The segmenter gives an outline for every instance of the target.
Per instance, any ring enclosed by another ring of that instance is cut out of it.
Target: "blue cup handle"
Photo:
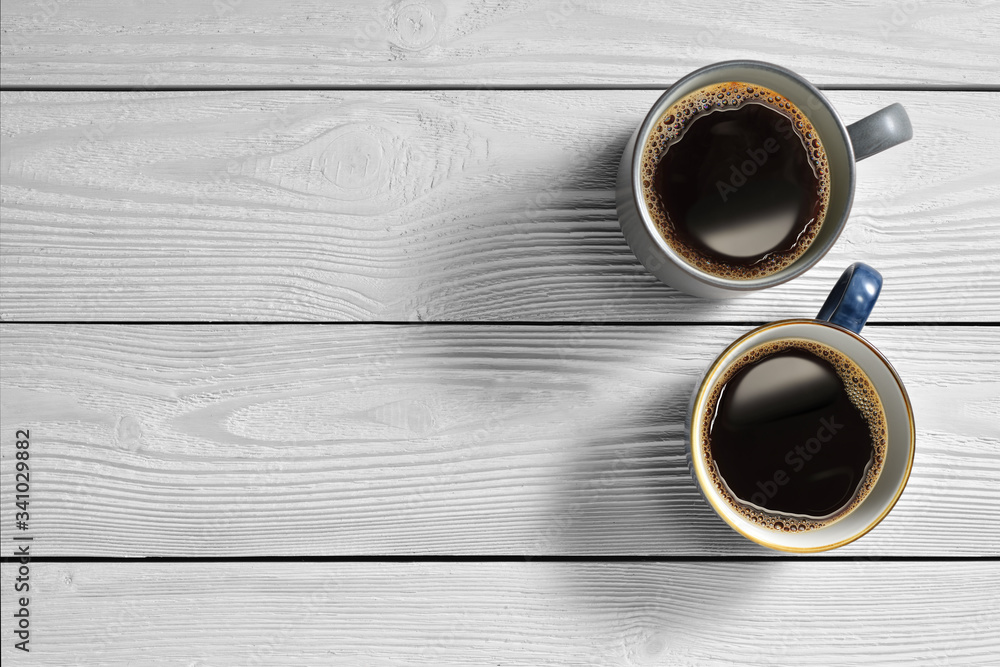
[[[845,328],[855,333],[859,333],[865,324],[879,296],[883,281],[881,274],[869,265],[857,261],[846,269],[830,293],[818,314],[816,319],[830,322]]]

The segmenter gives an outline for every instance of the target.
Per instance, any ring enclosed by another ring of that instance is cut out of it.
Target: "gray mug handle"
[[[894,103],[848,126],[847,130],[852,144],[856,160],[862,160],[911,139],[913,135],[910,120],[903,106],[898,103]]]

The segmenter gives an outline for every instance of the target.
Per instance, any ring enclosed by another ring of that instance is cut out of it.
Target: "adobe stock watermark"
[[[29,46],[34,37],[44,32],[50,21],[59,13],[62,5],[67,5],[69,0],[41,0],[35,4],[36,11],[32,12],[24,23],[24,27],[19,31],[5,31],[4,38],[8,47],[19,48]]]
[[[569,18],[574,15],[579,8],[584,4],[582,0],[562,0],[555,10],[547,10],[545,13],[546,20],[549,26],[554,27],[558,27],[566,24]]]
[[[882,38],[887,38],[895,31],[911,24],[921,5],[923,4],[921,0],[904,0],[901,2],[893,2],[887,3],[892,10],[887,20],[881,19],[876,22],[876,25]]]
[[[215,13],[218,18],[224,18],[228,15],[234,13],[238,8],[242,6],[244,0],[213,0],[212,5]]]
[[[250,149],[243,148],[246,153],[226,159],[225,166],[211,169],[205,177],[194,185],[199,189],[192,193],[192,206],[200,206],[213,204],[213,196],[221,196],[220,188],[244,175],[245,165],[252,165],[256,154]],[[243,146],[253,146],[276,142],[289,131],[296,119],[291,108],[283,108],[271,114],[262,128],[255,133],[246,137],[243,141]]]
[[[770,136],[761,143],[760,147],[747,149],[745,153],[748,159],[741,162],[738,166],[734,164],[730,165],[730,175],[728,181],[717,180],[715,185],[719,195],[724,203],[743,186],[781,150],[781,145],[774,136]],[[780,135],[787,142],[791,142],[797,135],[789,122],[779,119],[773,124],[773,130]]]
[[[586,516],[587,509],[599,501],[602,495],[620,484],[627,474],[637,463],[637,459],[627,455],[628,451],[624,448],[619,448],[610,467],[597,477],[575,486],[569,495],[580,499],[571,504],[562,515],[540,533],[524,556],[525,562],[530,561],[537,556],[546,554],[556,544]]]
[[[689,60],[702,60],[712,55],[704,53],[708,50],[717,48],[718,42],[725,41],[726,33],[730,26],[728,21],[714,21],[697,32],[693,39],[686,40],[687,44],[685,55]],[[731,16],[752,15],[760,10],[761,0],[744,0],[727,5],[727,14]],[[656,6],[654,11],[660,11],[660,7]],[[715,61],[723,58],[714,58]]]
[[[814,437],[807,439],[804,443],[789,449],[783,459],[790,468],[793,474],[801,471],[822,449],[825,444],[830,442],[837,433],[845,427],[837,422],[832,414],[829,418],[824,417],[820,419],[820,425]],[[792,478],[783,468],[774,472],[770,479],[763,481],[758,480],[755,485],[759,490],[750,496],[750,502],[758,506],[763,507],[767,501],[777,494],[779,487],[787,485]]]
[[[734,164],[730,166],[731,173],[727,183],[717,179],[715,184],[720,197],[724,203],[728,202],[729,196],[735,193],[748,182],[748,179],[756,174],[758,170],[766,164],[771,156],[780,150],[780,146],[774,137],[770,137],[762,143],[762,148],[746,149],[746,155],[750,158],[740,163],[739,168]]]

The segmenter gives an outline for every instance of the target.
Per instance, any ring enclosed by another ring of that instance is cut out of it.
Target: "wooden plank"
[[[38,556],[187,556],[480,554],[577,555],[774,555],[730,530],[700,498],[685,465],[682,422],[699,372],[745,328],[724,326],[575,327],[477,326],[91,326],[19,324],[3,326],[2,433],[31,428],[33,548]],[[909,485],[892,514],[866,538],[837,552],[852,555],[1000,555],[1000,354],[1000,329],[989,327],[867,327],[868,338],[892,360],[910,390],[918,429],[918,453]],[[11,449],[3,448],[2,500],[12,503]],[[3,530],[2,553],[12,552],[11,530]]]
[[[993,562],[861,562],[639,563],[305,563],[31,564],[31,665],[99,664],[113,666],[164,662],[187,665],[309,664],[352,665],[618,665],[913,665],[990,665],[1000,650],[1000,564]],[[4,595],[2,607],[3,660],[28,658],[12,647],[13,595]],[[9,591],[16,565],[2,564],[4,588]]]
[[[6,320],[527,320],[758,321],[813,314],[846,264],[866,260],[886,274],[886,287],[872,321],[995,321],[1000,304],[1000,174],[994,158],[1000,151],[1000,93],[834,91],[831,98],[850,120],[897,100],[907,105],[916,128],[914,141],[860,164],[854,215],[834,250],[812,272],[785,286],[724,303],[686,297],[658,282],[640,266],[618,230],[613,194],[617,165],[626,139],[657,96],[650,91],[357,92],[222,92],[218,93],[3,93],[2,272],[0,315]]]
[[[319,0],[303,0],[290,5],[259,0],[175,0],[124,4],[107,0],[24,0],[4,3],[0,68],[6,85],[116,85],[120,86],[255,85],[369,86],[374,85],[663,85],[696,68],[721,59],[750,58],[778,62],[824,84],[997,84],[1000,56],[994,39],[1000,32],[1000,11],[994,1],[925,0],[888,3],[871,0],[798,2],[747,0],[723,4],[698,2],[622,3],[611,0],[549,0],[544,2],[499,4],[475,0],[415,0],[333,4]]]

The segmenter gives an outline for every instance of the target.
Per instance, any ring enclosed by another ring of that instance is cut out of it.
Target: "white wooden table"
[[[657,3],[418,0],[349,4],[252,0],[3,0],[0,45],[2,160],[0,205],[2,654],[5,664],[354,665],[998,664],[1000,659],[1000,6],[993,1]],[[860,164],[854,213],[840,242],[814,270],[788,285],[733,301],[713,303],[684,296],[655,281],[631,254],[617,226],[612,190],[623,143],[664,87],[691,69],[728,58],[757,58],[790,67],[821,85],[849,121],[899,100],[912,115],[914,141]],[[890,516],[865,538],[830,554],[797,558],[772,553],[734,534],[700,499],[683,460],[683,413],[698,373],[733,338],[760,322],[813,314],[841,270],[856,259],[878,267],[887,282],[865,335],[891,359],[911,392],[918,429],[917,456],[908,488]],[[30,535],[30,654],[16,649],[19,564],[12,556]],[[30,429],[29,529],[16,529],[15,432]]]

